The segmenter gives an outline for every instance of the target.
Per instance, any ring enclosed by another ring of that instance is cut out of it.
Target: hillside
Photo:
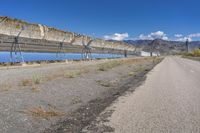
[[[168,41],[160,39],[154,39],[156,40],[151,41],[153,40],[124,40],[124,42],[128,43],[135,46],[138,50],[151,51],[152,47],[153,49],[153,51],[157,51],[161,53],[162,54],[172,54],[178,52],[182,52],[186,51],[186,44],[185,42],[175,41]],[[192,51],[195,49],[200,48],[200,41],[193,41],[189,43],[189,50]]]

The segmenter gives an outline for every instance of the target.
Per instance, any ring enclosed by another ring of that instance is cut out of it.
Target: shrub
[[[40,75],[35,74],[32,76],[32,80],[34,84],[40,84],[42,81],[42,79]]]
[[[194,56],[200,56],[200,49],[196,49],[198,50],[194,50],[193,53]]]

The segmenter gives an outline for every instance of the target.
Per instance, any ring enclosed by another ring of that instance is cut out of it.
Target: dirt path
[[[110,94],[114,93],[118,95],[117,91],[115,91],[121,83],[127,84],[128,79],[135,76],[151,67],[155,64],[156,60],[151,58],[136,58],[134,59],[123,59],[105,60],[82,62],[63,64],[50,64],[34,67],[27,67],[15,69],[1,69],[0,72],[0,91],[1,89],[0,96],[0,132],[9,133],[13,132],[17,133],[38,132],[43,131],[53,125],[57,125],[58,121],[62,122],[71,117],[71,113],[78,109],[82,106],[86,106],[93,101],[96,105],[96,100]]]

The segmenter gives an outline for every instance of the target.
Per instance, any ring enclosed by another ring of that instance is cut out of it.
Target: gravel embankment
[[[51,126],[63,121],[70,117],[72,113],[80,107],[88,105],[89,101],[105,96],[120,86],[121,83],[127,81],[127,80],[155,64],[156,60],[152,58],[137,58],[133,59],[120,59],[104,60],[80,62],[64,64],[66,63],[48,64],[32,67],[24,67],[12,69],[8,69],[0,68],[0,112],[0,132],[7,133],[15,132],[16,133],[33,133],[43,131]]]

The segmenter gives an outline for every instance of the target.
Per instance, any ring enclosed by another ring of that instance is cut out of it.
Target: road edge
[[[41,132],[44,133],[54,133],[73,132],[80,132],[86,127],[99,116],[101,112],[102,112],[110,105],[120,96],[126,95],[124,94],[127,92],[133,92],[138,86],[142,85],[146,78],[147,73],[151,71],[155,66],[161,62],[162,62],[163,58],[161,58],[157,61],[155,61],[150,65],[146,67],[146,68],[135,75],[124,80],[120,86],[114,89],[112,89],[108,92],[103,97],[92,100],[87,104],[82,106],[73,112],[68,116],[68,118],[63,121],[59,122],[56,124],[51,126],[50,128],[43,131]]]

